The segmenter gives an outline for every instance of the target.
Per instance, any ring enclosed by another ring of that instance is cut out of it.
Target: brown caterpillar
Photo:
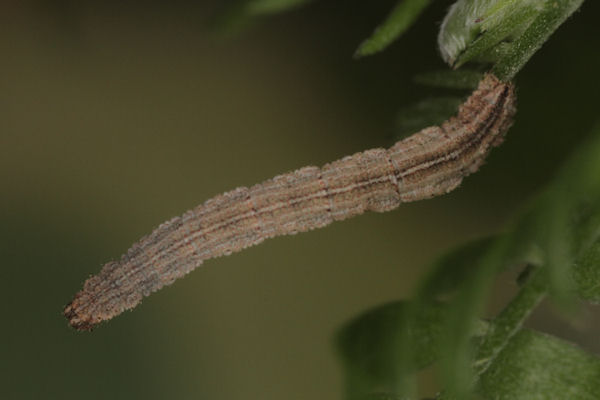
[[[259,243],[268,238],[316,229],[370,210],[380,212],[395,209],[401,203],[424,199],[447,193],[457,187],[464,177],[477,170],[492,147],[499,145],[512,122],[516,99],[513,84],[500,82],[493,74],[486,74],[473,94],[459,107],[458,114],[439,126],[428,127],[386,149],[376,148],[352,155],[325,165],[321,168],[310,166],[279,176],[248,188],[242,187],[215,197],[178,217],[167,221],[132,246],[119,260],[106,263],[99,273],[85,281],[83,288],[65,308],[64,313],[73,327],[79,330],[90,330],[97,324],[136,306],[146,296],[173,282],[202,264],[204,260],[229,254]]]

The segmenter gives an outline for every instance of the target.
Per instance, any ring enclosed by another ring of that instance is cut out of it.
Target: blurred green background
[[[434,42],[448,2],[437,2],[399,42],[380,55],[353,61],[354,49],[384,17],[395,1],[320,1],[290,13],[268,18],[234,35],[217,35],[211,27],[218,1],[123,3],[115,1],[3,1],[0,10],[0,238],[1,269],[0,396],[7,399],[196,398],[219,399],[335,399],[341,396],[341,378],[330,337],[344,321],[373,306],[408,295],[429,261],[454,245],[499,230],[522,203],[540,189],[599,117],[600,2],[590,1],[559,30],[518,76],[519,110],[515,126],[479,173],[467,179],[460,189],[444,197],[404,206],[391,213],[369,214],[310,233],[275,239],[235,255],[210,261],[188,277],[146,299],[142,305],[89,333],[74,333],[61,314],[62,308],[90,275],[160,223],[225,190],[257,182],[304,165],[318,165],[367,148],[390,145],[394,139],[394,119],[400,109],[429,96],[449,93],[413,84],[414,74],[444,68]],[[599,353],[600,313],[589,307],[573,322],[564,322],[546,307],[534,315],[531,324]],[[498,309],[514,287],[508,276],[500,278],[492,311]]]

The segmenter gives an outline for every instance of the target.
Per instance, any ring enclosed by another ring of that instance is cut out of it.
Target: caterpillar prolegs
[[[213,198],[180,216],[167,221],[136,243],[118,260],[105,264],[99,273],[85,281],[83,288],[65,308],[64,313],[73,327],[79,330],[90,330],[97,324],[136,306],[143,298],[190,272],[208,259],[230,254],[261,242],[267,238],[312,230],[369,211],[385,212],[394,209],[402,203],[424,199],[444,194],[456,188],[464,177],[477,170],[492,147],[499,145],[512,122],[516,99],[513,84],[499,81],[493,74],[486,74],[470,97],[459,107],[458,114],[439,126],[428,127],[386,149],[377,148],[354,154],[320,167],[308,166],[249,187],[241,187]]]

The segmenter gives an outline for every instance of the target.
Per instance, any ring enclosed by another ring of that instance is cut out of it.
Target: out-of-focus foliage
[[[505,399],[521,400],[573,399],[584,400],[593,400],[598,398],[598,388],[600,384],[600,359],[589,355],[565,341],[537,332],[524,329],[517,333],[497,356],[496,360],[488,370],[481,376],[479,389],[482,397],[489,400]]]
[[[306,4],[315,0],[250,0],[245,4],[244,8],[248,14],[253,15],[265,15],[285,11]]]
[[[396,134],[398,138],[405,137],[426,127],[431,126],[438,125],[454,113],[463,100],[459,97],[437,97],[423,100],[409,107],[402,109],[398,114],[396,128]]]
[[[431,2],[431,0],[399,0],[397,4],[390,13],[386,20],[379,25],[373,34],[360,45],[355,54],[356,57],[360,57],[374,54],[383,50],[397,39],[415,23],[418,18]]]
[[[481,72],[467,69],[462,69],[458,70],[442,70],[420,73],[413,78],[416,83],[433,87],[456,89],[463,89],[474,90],[477,86],[483,75]]]
[[[280,13],[293,10],[316,0],[236,0],[222,6],[221,12],[217,14],[214,23],[218,30],[230,33],[236,32],[251,24],[256,20],[262,17],[266,17]]]
[[[349,391],[363,395],[377,393],[382,386],[391,390],[390,395],[406,395],[406,379],[410,372],[439,357],[446,389],[439,397],[444,399],[465,398],[473,387],[488,399],[521,398],[547,398],[549,393],[561,394],[557,398],[593,398],[592,387],[600,385],[600,360],[556,339],[522,330],[522,323],[548,292],[560,300],[565,300],[575,293],[584,299],[597,302],[600,294],[600,254],[598,247],[600,232],[600,125],[593,130],[591,137],[566,164],[551,185],[525,209],[504,234],[467,245],[443,257],[431,268],[432,272],[419,289],[410,307],[396,305],[396,313],[390,307],[369,312],[341,332],[340,349],[348,376]],[[529,265],[521,290],[503,311],[490,322],[483,335],[478,317],[496,274],[516,265]],[[523,384],[517,384],[516,379],[529,367],[528,378],[533,380],[525,393]],[[387,376],[377,372],[390,363],[403,374]],[[443,307],[432,301],[442,295],[449,298]],[[368,324],[375,327],[389,327],[385,333],[379,328],[366,335]],[[544,368],[544,362],[565,359],[551,368]],[[431,334],[424,333],[428,322],[431,328]],[[363,364],[365,356],[370,362]]]

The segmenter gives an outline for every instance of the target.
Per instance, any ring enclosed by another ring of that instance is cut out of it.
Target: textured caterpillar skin
[[[241,187],[213,198],[180,216],[167,221],[132,246],[119,260],[106,263],[98,274],[85,281],[83,288],[65,308],[64,313],[73,327],[79,330],[90,330],[97,324],[136,306],[146,296],[173,282],[202,264],[204,260],[230,254],[260,243],[268,238],[316,229],[370,210],[380,212],[392,210],[402,203],[425,199],[444,194],[456,188],[464,177],[477,170],[492,147],[499,145],[512,122],[516,99],[513,84],[500,82],[494,75],[486,74],[477,88],[459,109],[458,114],[439,126],[429,127],[397,143],[389,149],[376,148],[352,155],[325,165],[321,168],[309,166],[274,178],[248,188]]]

